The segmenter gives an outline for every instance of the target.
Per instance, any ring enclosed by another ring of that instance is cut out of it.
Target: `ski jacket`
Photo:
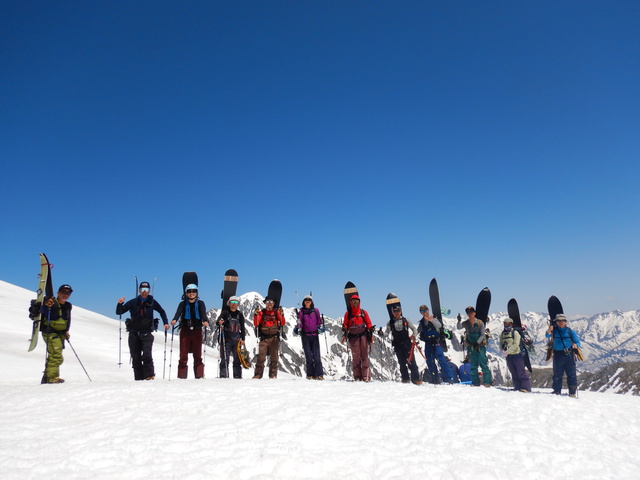
[[[201,329],[203,326],[203,322],[208,322],[205,303],[202,300],[198,299],[193,303],[191,303],[186,300],[180,302],[172,321],[176,321],[180,320],[180,330],[186,330]]]
[[[476,319],[476,323],[472,325],[470,321],[466,320],[463,322],[457,322],[457,328],[459,329],[464,328],[466,332],[465,341],[466,346],[486,345],[485,326],[483,321]]]
[[[318,335],[318,329],[322,324],[322,319],[319,310],[315,308],[311,309],[301,308],[298,313],[298,321],[297,325],[299,330],[303,333],[307,335]]]
[[[421,319],[418,325],[417,331],[418,331],[419,338],[427,343],[439,344],[440,338],[440,330],[442,326],[441,322],[434,316],[432,319],[425,321],[425,318]]]
[[[545,334],[546,338],[551,338],[553,335],[553,349],[556,351],[562,351],[566,349],[572,349],[572,344],[576,344],[579,347],[581,347],[580,341],[577,334],[571,328],[567,327],[560,328],[562,327],[555,326],[553,330],[552,334],[547,333]]]
[[[165,326],[169,323],[165,311],[153,297],[150,295],[144,300],[139,296],[122,304],[118,303],[116,309],[116,314],[119,315],[130,311],[131,321],[129,328],[129,332],[141,333],[152,332],[154,329],[154,316],[153,312],[157,311],[160,315]]]
[[[416,337],[417,333],[416,327],[409,321],[405,317],[401,317],[399,320],[393,319],[389,320],[385,329],[385,334],[392,333],[392,345],[395,346],[397,345],[411,343],[411,336]]]
[[[366,310],[356,307],[358,308],[351,308],[345,313],[343,321],[343,327],[348,331],[350,327],[360,325],[364,323],[366,329],[372,328],[372,324],[369,316]]]
[[[280,310],[275,310],[267,311],[265,308],[257,313],[254,317],[254,327],[263,327],[284,326],[286,322],[284,317]]]
[[[234,340],[242,339],[244,341],[246,336],[245,319],[243,314],[239,309],[234,312],[225,308],[219,319],[223,321],[224,334],[231,339]]]
[[[42,319],[40,323],[40,331],[43,333],[51,333],[64,334],[68,332],[70,328],[72,303],[66,301],[64,304],[60,304],[57,299],[54,299],[54,305],[50,308],[44,305],[41,306]]]
[[[502,333],[500,339],[500,343],[502,350],[506,351],[507,355],[512,356],[522,356],[521,339],[521,334],[514,328],[508,329],[510,330],[505,329]]]

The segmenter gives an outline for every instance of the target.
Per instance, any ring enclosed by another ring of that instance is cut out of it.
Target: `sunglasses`
[[[147,294],[150,290],[149,288],[145,287],[144,288],[140,288],[140,292],[147,292]]]
[[[266,304],[274,304],[274,301],[269,300],[264,303]]]
[[[235,301],[236,300],[228,302],[233,305],[238,305],[239,303],[239,301]],[[269,303],[268,301],[267,303]],[[272,301],[271,303],[273,303]]]
[[[419,313],[425,313],[430,311],[428,309],[424,309],[419,311],[421,312]]]
[[[185,293],[190,294],[196,294],[197,292],[197,290],[187,290],[187,292]]]
[[[67,290],[63,290],[59,292],[61,293],[59,294],[67,295],[71,295],[71,292]]]

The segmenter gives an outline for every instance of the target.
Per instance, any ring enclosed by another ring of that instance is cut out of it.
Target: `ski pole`
[[[66,340],[73,352],[84,371],[88,378],[91,383],[92,381],[87,371],[79,357],[69,339],[67,338]]]
[[[172,326],[171,344],[170,348],[169,371],[168,380],[170,381],[171,372],[172,364],[172,358],[173,344],[174,336],[175,326],[176,325]]]
[[[121,313],[119,316],[119,352],[118,365],[120,369],[122,364],[121,357],[121,353],[122,333],[122,326]]]
[[[163,379],[165,379],[166,366],[167,354],[167,342],[168,332],[166,329],[164,332],[165,341],[164,344],[164,352],[163,371]]]

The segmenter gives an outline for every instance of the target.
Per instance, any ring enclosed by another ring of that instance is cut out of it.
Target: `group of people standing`
[[[195,378],[204,378],[202,348],[209,325],[205,303],[199,298],[197,285],[191,283],[185,290],[185,298],[179,304],[173,319],[169,322],[166,312],[150,293],[149,282],[141,282],[137,297],[126,302],[124,296],[117,301],[116,314],[130,313],[126,323],[134,380],[154,380],[155,374],[152,352],[154,333],[158,326],[154,311],[161,317],[166,336],[171,325],[175,329],[179,321],[180,343],[180,357],[177,378],[186,379],[188,374],[188,355],[193,354],[193,369]],[[444,355],[441,335],[442,325],[425,304],[418,308],[422,316],[417,328],[402,313],[400,305],[391,309],[392,317],[379,334],[390,335],[403,383],[422,384],[416,361],[416,350],[424,355],[427,366],[425,379],[431,383],[455,383],[458,375],[455,366]],[[65,381],[59,377],[59,368],[63,361],[62,352],[64,340],[69,338],[72,304],[68,301],[73,289],[67,284],[63,284],[55,297],[45,298],[40,311],[48,320],[41,323],[40,329],[47,345],[47,356],[43,383],[61,383]],[[366,310],[361,308],[359,295],[354,294],[343,318],[342,343],[348,342],[354,381],[371,381],[369,355],[376,331]],[[281,337],[287,339],[283,328],[286,323],[282,308],[275,308],[274,299],[267,296],[264,301],[265,307],[256,309],[253,320],[254,330],[259,340],[257,358],[253,378],[260,379],[264,373],[266,357],[270,357],[268,372],[269,378],[277,378]],[[575,331],[567,327],[567,318],[560,314],[552,322],[545,335],[553,345],[553,394],[561,394],[563,375],[566,375],[570,396],[576,396],[577,384],[575,352],[580,346],[580,341]],[[467,318],[464,322],[458,314],[457,329],[464,329],[465,363],[460,368],[460,373],[469,371],[472,386],[492,386],[492,376],[486,353],[487,338],[485,324],[477,318],[474,307],[466,307]],[[229,378],[229,361],[233,358],[232,377],[242,379],[242,367],[238,353],[239,344],[244,347],[246,332],[244,315],[239,309],[240,298],[232,296],[217,320],[220,349],[220,377]],[[319,337],[325,330],[323,319],[311,296],[306,296],[298,313],[293,335],[301,337],[305,358],[307,379],[324,379]],[[506,318],[500,341],[516,391],[531,392],[531,382],[526,370],[520,332],[513,327],[513,319]],[[424,342],[424,354],[420,349],[417,338]]]

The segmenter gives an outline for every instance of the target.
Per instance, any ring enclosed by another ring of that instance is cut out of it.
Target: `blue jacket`
[[[572,344],[576,344],[579,347],[581,347],[580,341],[577,334],[571,328],[567,327],[560,328],[562,327],[555,326],[553,330],[552,334],[547,333],[545,334],[546,338],[550,338],[553,336],[554,341],[553,348],[556,351],[562,351],[565,349],[572,349]]]

